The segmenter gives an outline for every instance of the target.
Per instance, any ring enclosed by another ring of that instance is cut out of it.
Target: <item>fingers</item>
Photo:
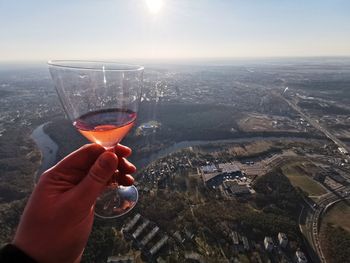
[[[95,163],[96,159],[106,150],[103,147],[97,144],[87,144],[67,156],[58,163],[55,167],[56,169],[65,171],[73,169],[84,170],[89,170],[91,166]]]
[[[90,168],[96,160],[105,150],[101,145],[97,144],[87,144],[67,156],[55,166],[59,169],[64,169],[64,170],[68,169],[89,170]],[[129,147],[119,144],[112,148],[116,155],[122,157],[126,157],[130,156],[132,151]]]
[[[119,144],[114,147],[114,152],[115,152],[117,156],[123,157],[127,157],[131,155],[132,151],[129,147]]]
[[[132,173],[136,172],[136,167],[130,162],[127,159],[123,158],[119,158],[118,168],[119,172],[123,173],[124,174],[132,174]]]
[[[132,173],[136,172],[136,167],[126,159],[124,158],[119,158],[118,171],[116,175],[116,180],[119,185],[128,186],[132,185],[134,182],[134,178],[129,174],[134,174]]]
[[[98,157],[98,158],[92,166],[87,175],[77,186],[75,190],[75,195],[74,199],[90,207],[94,204],[96,199],[104,188],[109,180],[110,180],[118,167],[118,158],[113,152],[106,151]]]
[[[60,172],[67,175],[64,179],[64,181],[68,181],[76,184],[80,182],[84,178],[84,174],[88,172],[97,159],[102,153],[106,151],[103,147],[97,144],[87,144],[67,156],[52,168],[57,172]],[[125,157],[130,156],[131,152],[132,152],[130,148],[120,144],[119,144],[107,151],[113,152],[120,157]],[[130,172],[126,167],[125,173],[131,173],[135,170],[131,169]]]
[[[116,170],[118,166],[118,158],[115,154],[108,152],[104,152],[106,153],[101,154],[89,171],[87,177],[89,177],[95,181],[101,183],[101,184],[105,184],[110,178]]]
[[[118,184],[119,185],[126,186],[130,186],[134,184],[134,178],[129,174],[117,174],[116,179],[116,180]]]

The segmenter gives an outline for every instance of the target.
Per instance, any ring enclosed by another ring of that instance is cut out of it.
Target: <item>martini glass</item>
[[[117,145],[127,134],[135,123],[140,100],[143,78],[143,67],[138,65],[120,64],[112,62],[88,61],[69,61],[57,60],[59,61],[48,61],[49,70],[62,105],[67,115],[72,122],[74,127],[84,136],[92,142],[98,143],[107,149]],[[108,186],[96,201],[95,210],[96,216],[103,218],[113,218],[121,216],[129,212],[136,205],[138,198],[138,192],[135,186],[123,187],[114,183]]]

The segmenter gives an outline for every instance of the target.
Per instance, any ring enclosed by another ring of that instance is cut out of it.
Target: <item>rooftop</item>
[[[237,165],[230,163],[222,163],[218,164],[219,171],[223,173],[228,173],[239,172],[240,170],[240,169]]]
[[[202,165],[201,170],[204,174],[210,173],[214,173],[218,171],[217,167],[213,164],[209,165],[203,166]]]

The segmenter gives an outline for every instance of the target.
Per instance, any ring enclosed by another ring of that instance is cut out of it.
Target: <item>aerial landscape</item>
[[[134,149],[130,160],[139,168],[134,176],[140,193],[140,199],[134,210],[118,220],[95,220],[94,227],[83,256],[83,262],[346,262],[350,257],[349,193],[350,187],[350,59],[338,57],[320,58],[250,59],[244,60],[151,64],[145,63],[144,86],[136,125],[122,143]],[[68,154],[87,142],[74,128],[63,112],[45,64],[21,65],[1,65],[0,70],[0,225],[0,243],[4,244],[11,241],[26,201],[41,173]]]
[[[81,263],[350,263],[350,0],[248,1],[131,0],[21,1],[1,0],[0,5],[1,40],[0,45],[0,262]]]

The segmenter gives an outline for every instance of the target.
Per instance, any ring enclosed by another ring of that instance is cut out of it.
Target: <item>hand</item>
[[[96,199],[112,178],[117,169],[117,181],[124,186],[133,184],[133,179],[129,174],[135,172],[136,168],[124,158],[131,154],[131,150],[127,147],[118,144],[114,149],[106,151],[103,147],[97,144],[90,144],[84,146],[66,157],[55,166],[43,173],[26,206],[15,236],[14,245],[39,262],[79,262],[92,228],[94,216],[94,206]]]

